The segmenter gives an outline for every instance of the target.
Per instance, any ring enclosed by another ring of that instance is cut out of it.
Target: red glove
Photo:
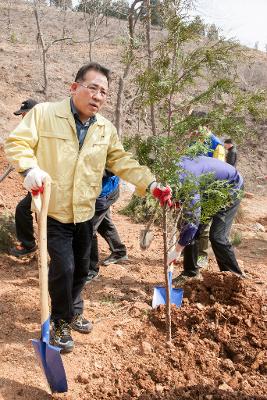
[[[159,184],[155,182],[153,182],[150,187],[151,194],[158,200],[159,200],[161,206],[163,207],[166,202],[169,207],[173,206],[172,205],[171,199],[172,193],[171,189],[169,186],[163,187]]]
[[[182,205],[181,204],[179,201],[176,201],[172,202],[171,208],[174,210],[180,210]]]
[[[40,192],[42,194],[44,190],[44,185],[42,185],[42,186],[37,189],[39,190],[33,190],[35,189],[31,190],[32,195],[35,196],[37,196]]]

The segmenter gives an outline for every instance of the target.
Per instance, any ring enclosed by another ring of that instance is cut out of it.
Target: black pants
[[[16,207],[15,216],[16,234],[19,241],[21,242],[22,246],[29,249],[34,247],[36,243],[35,242],[33,224],[33,218],[31,208],[31,195],[32,194],[28,193],[25,198],[20,201]]]
[[[108,196],[104,198],[98,198],[96,202],[96,209],[95,214],[92,220],[94,234],[92,243],[91,252],[90,271],[95,272],[99,271],[98,261],[99,263],[97,232],[105,239],[109,246],[112,255],[125,256],[127,252],[126,247],[121,241],[117,230],[113,222],[111,217],[110,206],[116,202],[119,196],[119,190],[117,189],[112,193]]]
[[[83,310],[83,301],[81,296],[81,292],[85,284],[89,269],[90,263],[90,257],[93,232],[92,220],[76,224],[72,223],[65,224],[48,217],[47,224],[48,246],[48,251],[50,256],[49,281],[49,291],[51,299],[51,319],[56,320],[63,319],[70,322],[75,314],[82,314]]]
[[[240,200],[236,200],[232,206],[218,213],[213,217],[209,235],[210,242],[218,264],[220,271],[230,271],[241,275],[242,273],[236,259],[234,250],[228,238],[232,224],[240,203]],[[197,262],[198,254],[199,237],[206,225],[200,225],[200,226],[196,235],[192,242],[184,248],[184,271],[186,275],[195,276],[198,272]]]

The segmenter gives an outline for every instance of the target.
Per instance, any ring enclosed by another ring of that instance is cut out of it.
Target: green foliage
[[[225,207],[229,206],[234,197],[238,197],[242,195],[240,191],[236,191],[227,181],[216,181],[213,174],[203,174],[198,178],[191,174],[189,174],[179,166],[179,162],[183,156],[193,158],[199,155],[208,153],[210,142],[207,138],[205,129],[203,129],[203,140],[198,141],[194,138],[191,139],[192,143],[188,146],[188,137],[183,146],[177,143],[176,137],[153,137],[143,138],[139,136],[128,138],[124,141],[125,148],[132,151],[141,164],[147,165],[155,175],[158,182],[171,185],[174,201],[182,201],[184,209],[190,211],[184,217],[187,221],[191,221],[198,209],[202,210],[199,216],[201,223],[207,223],[211,218],[215,214]],[[151,214],[151,210],[154,206],[150,199],[140,199],[134,196],[128,206],[122,210],[123,214],[134,217],[135,222],[146,221]],[[200,195],[199,199],[195,200],[196,193]],[[184,177],[185,171],[187,176]],[[179,178],[183,175],[183,179]]]
[[[163,7],[162,3],[158,0],[150,0],[150,9],[151,25],[157,26],[161,26],[163,25],[162,16],[162,7]],[[145,4],[143,3],[141,7],[140,14],[140,20],[142,21],[146,19],[147,15],[147,9]]]
[[[119,19],[126,20],[127,20],[129,11],[129,3],[125,0],[118,0],[116,1],[112,1],[106,11],[106,15],[112,17]]]
[[[208,27],[207,32],[207,37],[211,40],[218,40],[219,36],[219,31],[215,24],[212,24]]]
[[[146,196],[145,198],[141,198],[137,196],[133,195],[130,202],[119,212],[122,214],[131,217],[135,222],[139,223],[143,222],[148,221],[155,212],[158,204],[152,196]],[[161,211],[159,207],[155,217],[155,222],[158,223],[161,219]]]
[[[76,7],[76,11],[81,11],[86,13],[95,15],[96,13],[100,13],[105,14],[107,3],[107,1],[105,0],[81,0],[79,4]]]
[[[160,110],[160,118],[162,125],[162,130],[171,135],[179,136],[192,128],[196,129],[196,121],[189,116],[189,110],[193,108],[204,108],[210,110],[205,122],[209,124],[210,128],[219,135],[226,135],[241,143],[248,134],[252,133],[249,125],[249,118],[258,121],[266,118],[266,91],[255,91],[251,92],[240,89],[238,77],[237,67],[246,57],[246,51],[233,41],[220,37],[216,27],[211,26],[207,37],[203,37],[204,26],[200,18],[188,19],[189,1],[174,2],[170,0],[164,0],[162,4],[162,21],[167,34],[154,48],[151,66],[141,70],[136,79],[142,96],[139,100],[140,107],[152,105]]]
[[[174,195],[178,200],[182,198],[185,208],[195,212],[201,206],[201,221],[206,222],[221,209],[229,204],[233,195],[233,188],[225,182],[215,181],[212,176],[202,176],[200,180],[192,176],[184,180],[182,187],[178,184],[180,171],[177,164],[183,155],[191,157],[201,154],[206,154],[209,146],[204,133],[202,140],[192,139],[192,133],[196,130],[200,131],[206,125],[216,134],[220,136],[226,135],[240,142],[252,131],[248,124],[249,117],[259,120],[266,115],[266,91],[252,92],[242,91],[238,85],[237,66],[246,55],[244,51],[236,42],[219,37],[218,29],[214,26],[210,27],[207,36],[203,38],[203,31],[204,27],[199,19],[189,19],[188,10],[191,4],[190,0],[183,0],[176,2],[169,0],[163,0],[161,9],[162,23],[166,33],[163,39],[153,48],[153,57],[148,67],[143,67],[137,77],[137,83],[142,94],[138,101],[140,108],[153,105],[155,109],[159,110],[159,116],[162,126],[162,134],[144,139],[140,136],[126,139],[126,147],[130,148],[141,163],[149,166],[155,175],[157,180],[172,187]],[[190,114],[190,110],[204,107],[209,112],[203,117],[196,117]],[[197,191],[200,195],[199,202],[192,202]],[[135,213],[139,205],[135,200],[132,205]],[[190,215],[185,218],[192,218]]]
[[[68,8],[72,9],[72,0],[50,0],[50,5],[53,5],[57,7],[61,8],[65,10]]]
[[[242,242],[242,232],[236,231],[232,233],[231,238],[231,243],[234,247],[238,247]]]
[[[0,251],[5,251],[9,249],[14,244],[15,238],[15,224],[14,217],[13,215],[6,212],[4,212],[0,217]]]
[[[13,32],[12,31],[10,38],[11,43],[13,44],[17,43],[17,37],[15,33]]]

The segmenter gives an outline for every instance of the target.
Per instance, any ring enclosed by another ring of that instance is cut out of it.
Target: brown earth
[[[267,205],[265,199],[256,198],[244,200],[238,224],[234,225],[234,230],[242,233],[242,241],[237,250],[237,256],[242,267],[248,275],[248,280],[240,281],[229,273],[218,273],[214,258],[210,258],[210,268],[203,276],[203,280],[185,285],[185,297],[181,308],[172,308],[173,345],[166,345],[164,307],[155,310],[151,309],[153,287],[163,281],[162,254],[162,241],[160,229],[155,228],[155,238],[148,251],[141,251],[138,244],[139,233],[141,226],[118,214],[118,210],[129,200],[130,194],[123,185],[121,199],[114,207],[113,218],[128,249],[129,261],[124,264],[102,267],[100,279],[86,286],[84,291],[85,305],[85,316],[93,321],[94,329],[90,335],[84,335],[74,332],[75,348],[73,353],[63,356],[69,387],[68,395],[49,395],[40,369],[30,342],[30,338],[38,338],[40,326],[39,321],[38,273],[36,256],[18,260],[4,253],[0,254],[0,310],[2,323],[0,333],[0,400],[24,400],[67,399],[71,400],[130,399],[148,400],[205,399],[249,400],[266,399],[267,380],[266,337],[267,308],[265,299],[266,277],[267,234],[258,230],[257,222],[266,226]],[[1,184],[1,210],[12,211],[23,194],[19,175],[13,172]],[[101,258],[108,255],[107,245],[100,240]]]
[[[154,240],[148,251],[142,252],[138,246],[140,226],[117,212],[131,195],[124,189],[120,200],[114,207],[114,220],[128,249],[129,259],[127,263],[101,268],[101,278],[84,289],[85,315],[94,322],[94,331],[88,336],[74,332],[75,348],[73,353],[63,356],[69,387],[68,395],[50,396],[29,340],[39,336],[39,299],[37,261],[36,256],[18,260],[4,253],[0,254],[0,310],[1,318],[0,341],[0,400],[46,400],[50,399],[89,400],[111,399],[170,400],[184,399],[201,400],[248,400],[267,399],[266,356],[266,277],[267,235],[259,224],[267,229],[267,201],[258,195],[243,201],[242,214],[233,228],[241,237],[241,243],[236,250],[238,259],[249,278],[241,282],[228,274],[220,274],[211,255],[209,271],[203,274],[203,280],[185,286],[185,298],[180,309],[172,309],[173,346],[166,345],[163,308],[151,310],[153,287],[163,280],[161,231],[156,227]],[[0,0],[1,20],[0,46],[1,76],[0,101],[0,142],[18,122],[13,112],[24,99],[31,96],[43,102],[45,96],[40,92],[42,81],[40,56],[36,42],[36,27],[30,5],[18,0],[11,2]],[[67,11],[67,34],[82,43],[53,46],[48,54],[49,101],[68,96],[68,87],[77,69],[88,60],[87,34],[80,15]],[[94,59],[107,65],[115,71],[110,100],[104,112],[112,120],[115,101],[117,79],[123,68],[121,61],[121,40],[125,35],[125,22],[110,19],[103,31],[108,37],[99,41],[94,49]],[[267,187],[263,178],[266,174],[266,126],[263,126],[255,143],[251,142],[240,156],[239,168],[246,178],[248,186],[258,193]],[[0,185],[0,213],[12,212],[24,193],[19,175],[13,171]],[[244,66],[244,80],[252,87],[266,87],[266,57],[255,52],[255,56],[248,67]],[[42,11],[42,24],[47,42],[59,38],[62,33],[62,15],[54,7]],[[123,133],[137,132],[137,118],[135,113],[125,113],[123,120]],[[100,240],[100,250],[103,258],[109,254],[106,244]],[[7,163],[0,148],[0,176]],[[131,87],[127,81],[126,98],[131,97]],[[142,119],[141,130],[147,132],[149,128]],[[7,24],[10,10],[11,24]]]

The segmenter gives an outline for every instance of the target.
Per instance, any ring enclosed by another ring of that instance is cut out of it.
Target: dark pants
[[[108,196],[104,198],[98,198],[96,201],[96,209],[95,214],[92,220],[94,234],[92,243],[91,254],[90,270],[97,272],[99,271],[98,261],[99,263],[98,247],[97,232],[105,239],[109,246],[112,255],[116,255],[122,257],[126,255],[126,246],[122,243],[117,230],[113,222],[111,217],[110,206],[116,202],[119,196],[119,188],[112,193]]]
[[[49,281],[49,291],[51,299],[51,319],[56,320],[63,319],[70,322],[75,314],[82,314],[83,310],[83,301],[81,296],[81,292],[85,284],[89,269],[90,263],[90,257],[93,232],[92,220],[76,224],[70,223],[65,224],[48,217],[47,229],[48,243],[48,251],[50,256]]]
[[[232,224],[240,203],[240,200],[236,200],[232,206],[218,213],[213,217],[209,235],[210,242],[218,264],[220,271],[230,271],[241,275],[242,273],[237,262],[233,248],[228,238]],[[197,261],[198,255],[199,237],[207,225],[200,225],[200,226],[196,235],[192,242],[184,248],[184,271],[186,275],[195,276],[198,272]]]
[[[28,193],[25,198],[20,201],[16,207],[15,216],[16,234],[18,239],[21,243],[24,248],[30,249],[34,247],[36,243],[35,242],[33,224],[33,220],[31,208],[31,195],[32,194]]]

